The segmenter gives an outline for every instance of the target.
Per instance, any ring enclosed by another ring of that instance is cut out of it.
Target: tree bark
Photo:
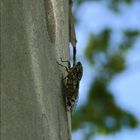
[[[68,0],[3,0],[1,2],[1,47],[0,54],[1,58],[0,60],[1,64],[0,71],[1,77],[0,101],[0,128],[1,128],[0,132],[1,140],[68,140],[68,123],[62,88],[62,75],[65,75],[65,71],[57,65],[56,61],[60,61],[60,56],[65,60],[69,60],[69,49],[68,13]]]

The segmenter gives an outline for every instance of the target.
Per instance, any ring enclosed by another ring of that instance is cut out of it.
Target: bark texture
[[[0,60],[1,64],[0,71],[1,77],[0,101],[0,119],[1,121],[0,126],[1,140],[68,140],[68,121],[63,97],[61,79],[65,72],[56,63],[56,61],[60,61],[60,56],[65,60],[69,60],[68,37],[68,0],[2,0],[1,2],[1,47],[0,54],[1,58]]]

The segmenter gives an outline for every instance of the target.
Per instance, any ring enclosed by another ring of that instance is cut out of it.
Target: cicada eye
[[[80,66],[82,65],[81,62],[77,62],[77,65]]]

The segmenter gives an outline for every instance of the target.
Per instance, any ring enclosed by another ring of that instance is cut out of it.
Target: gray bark
[[[66,0],[18,0],[1,0],[1,47],[0,54],[1,58],[0,60],[1,64],[0,71],[1,77],[0,101],[0,119],[1,121],[0,126],[1,140],[68,140],[68,123],[66,110],[64,102],[64,96],[62,90],[62,75],[65,75],[65,71],[56,64],[56,61],[60,61],[60,56],[65,60],[69,60],[69,51],[68,46],[69,42],[68,37],[68,1]]]

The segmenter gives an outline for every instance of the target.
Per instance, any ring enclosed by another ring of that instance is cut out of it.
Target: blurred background
[[[76,109],[73,115],[72,125],[73,129],[73,140],[140,140],[140,124],[139,126],[140,118],[140,0],[73,0],[73,11],[75,19],[76,31],[77,41],[78,39],[77,48],[77,59],[82,62],[84,68],[84,72],[82,80],[81,80],[79,92],[80,96]]]

